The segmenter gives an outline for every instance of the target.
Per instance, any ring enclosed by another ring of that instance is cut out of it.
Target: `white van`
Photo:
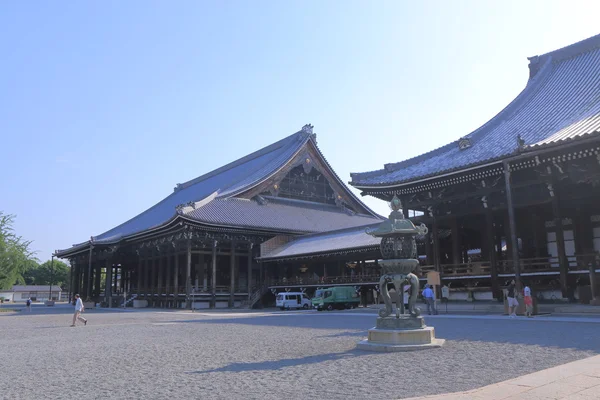
[[[301,308],[308,309],[311,305],[311,301],[309,297],[305,294],[301,292],[282,292],[277,294],[276,301],[276,306],[283,310],[294,308]]]

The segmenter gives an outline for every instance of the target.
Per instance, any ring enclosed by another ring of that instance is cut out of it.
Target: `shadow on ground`
[[[437,337],[452,341],[489,342],[512,344],[522,344],[535,346],[552,347],[559,349],[572,349],[593,351],[600,354],[600,340],[597,335],[600,328],[597,324],[570,322],[520,320],[508,319],[504,320],[464,319],[426,319],[427,325],[435,327]],[[346,331],[329,334],[325,333],[318,338],[349,337],[359,338],[367,336],[367,330],[374,326],[376,317],[371,318],[364,316],[317,314],[313,313],[307,313],[303,315],[282,315],[226,318],[210,318],[183,320],[174,320],[170,322],[193,324],[232,324],[262,326],[270,326],[276,328],[342,330]],[[572,332],[572,335],[564,335],[565,331]]]
[[[338,353],[332,353],[288,359],[282,359],[252,363],[233,363],[223,367],[201,371],[191,371],[187,374],[206,374],[216,372],[236,372],[259,371],[266,371],[279,370],[288,367],[294,367],[321,363],[327,361],[338,360],[363,356],[367,353],[355,350]]]

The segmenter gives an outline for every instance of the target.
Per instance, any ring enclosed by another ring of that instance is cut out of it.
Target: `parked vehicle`
[[[337,309],[348,309],[358,307],[360,300],[354,288],[349,286],[338,286],[324,289],[318,289],[315,294],[315,296],[312,300],[313,307],[320,311],[324,309],[330,310]]]
[[[276,306],[283,310],[295,308],[299,308],[308,309],[311,305],[311,301],[309,297],[305,294],[301,292],[282,292],[277,294],[276,301]]]

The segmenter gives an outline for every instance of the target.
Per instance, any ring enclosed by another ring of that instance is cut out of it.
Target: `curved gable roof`
[[[228,193],[242,188],[249,183],[256,181],[280,168],[284,163],[306,144],[310,138],[309,134],[303,131],[299,131],[273,144],[217,169],[192,180],[176,186],[174,192],[152,207],[124,223],[100,235],[93,237],[94,241],[115,241],[122,237],[137,233],[164,224],[176,216],[177,206],[202,200],[216,192],[218,197],[222,197]]]
[[[353,173],[351,184],[359,188],[379,187],[405,183],[500,160],[515,153],[518,147],[517,138],[521,137],[527,150],[538,146],[574,139],[600,131],[600,34],[583,41],[543,55],[529,58],[530,77],[524,90],[505,108],[488,122],[465,137],[469,139],[471,146],[461,150],[456,141],[435,150],[398,163],[387,164],[380,170],[362,173]]]

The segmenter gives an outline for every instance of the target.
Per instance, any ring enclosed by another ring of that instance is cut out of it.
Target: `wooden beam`
[[[247,273],[248,299],[250,300],[252,292],[252,249],[253,245],[254,244],[250,243],[250,247],[247,258]]]
[[[504,162],[505,185],[508,209],[508,216],[510,231],[510,238],[512,250],[512,260],[516,283],[518,288],[521,287],[520,283],[521,279],[520,274],[520,266],[518,250],[518,243],[516,230],[515,215],[513,204],[511,181],[511,174],[509,166],[507,162]]]
[[[553,186],[554,195],[552,197],[552,209],[556,231],[555,231],[560,274],[560,280],[561,290],[563,298],[567,298],[568,294],[567,290],[568,268],[568,262],[565,251],[564,232],[562,222],[562,217],[560,208],[558,188],[554,184]]]
[[[497,255],[495,247],[496,247],[494,231],[494,218],[493,211],[488,209],[485,214],[486,220],[486,245],[488,246],[488,250],[490,262],[492,294],[496,299],[499,292],[498,274],[497,267]]]
[[[191,240],[188,239],[187,243],[186,260],[186,308],[190,310],[192,306],[190,297],[191,295],[191,267],[192,261],[191,244]]]
[[[232,308],[234,307],[235,281],[235,268],[236,260],[235,247],[236,243],[233,239],[231,243],[230,264],[230,290],[229,307]]]
[[[212,268],[211,285],[211,303],[210,308],[216,308],[216,298],[217,276],[217,249],[218,241],[213,241],[212,251],[211,264]]]

